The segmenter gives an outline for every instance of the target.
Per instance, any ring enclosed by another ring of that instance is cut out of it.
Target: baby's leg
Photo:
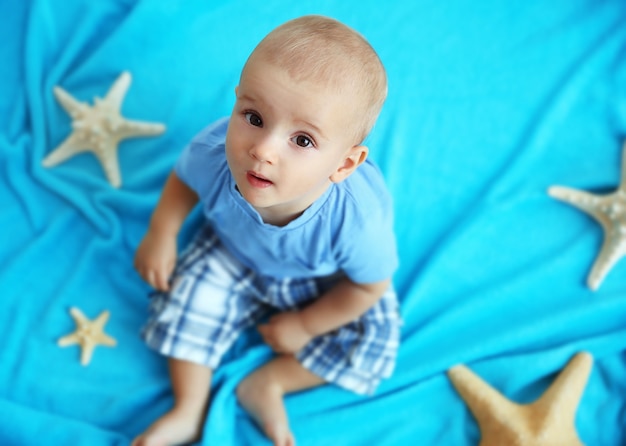
[[[237,395],[243,407],[249,412],[266,434],[273,442],[275,446],[295,446],[295,441],[290,430],[283,399],[284,394],[303,390],[325,384],[324,380],[306,369],[291,355],[285,355],[276,358],[252,373],[243,380],[237,389]]]
[[[190,443],[200,439],[207,408],[212,374],[212,370],[204,366],[190,362],[169,358],[170,375],[175,399],[173,408],[156,421],[142,434],[133,441],[132,446],[165,446]]]

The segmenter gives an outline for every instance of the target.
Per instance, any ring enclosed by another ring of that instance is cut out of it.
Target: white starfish
[[[575,428],[575,415],[592,367],[593,360],[590,354],[582,352],[574,356],[552,384],[539,399],[530,404],[520,405],[509,400],[466,367],[461,365],[451,368],[448,372],[448,376],[476,419],[481,432],[480,446],[583,446]]]
[[[600,223],[604,230],[604,240],[603,245],[587,279],[588,286],[593,290],[597,289],[611,269],[626,253],[626,142],[623,147],[622,160],[621,181],[619,186],[615,192],[604,195],[598,195],[580,190],[558,186],[548,188],[548,194],[553,197],[576,207],[593,217]]]
[[[119,141],[126,138],[145,136],[152,136],[161,134],[165,129],[164,124],[128,120],[121,116],[120,111],[122,102],[131,82],[131,74],[123,71],[108,92],[104,99],[95,97],[93,107],[78,101],[63,89],[57,86],[53,90],[57,99],[64,109],[69,113],[73,120],[72,124],[73,132],[43,160],[43,166],[50,167],[56,165],[77,154],[88,151],[93,152],[100,162],[110,183],[115,187],[119,187],[122,183],[117,152]]]
[[[81,364],[84,366],[89,364],[94,350],[97,345],[116,346],[116,340],[104,333],[104,326],[108,320],[110,315],[109,311],[103,311],[95,320],[91,321],[77,308],[71,308],[70,313],[75,322],[77,327],[74,332],[59,339],[57,342],[59,346],[64,347],[69,345],[78,344],[81,348]]]

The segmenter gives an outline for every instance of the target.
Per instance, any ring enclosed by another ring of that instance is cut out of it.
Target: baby
[[[263,339],[277,355],[244,379],[237,388],[237,399],[276,446],[295,445],[283,400],[284,395],[330,383],[360,394],[371,394],[382,379],[392,375],[400,336],[400,317],[391,278],[398,264],[392,218],[392,204],[379,170],[367,159],[368,148],[362,144],[377,118],[387,93],[385,71],[376,53],[361,35],[335,20],[319,16],[306,16],[288,22],[268,34],[253,51],[242,70],[232,115],[207,127],[186,147],[166,183],[145,235],[136,253],[135,266],[141,276],[157,290],[143,336],[148,345],[168,358],[175,405],[132,443],[136,446],[189,443],[200,439],[207,410],[212,374],[224,353],[245,329],[256,324]],[[187,215],[199,202],[207,223],[176,263],[178,232]]]

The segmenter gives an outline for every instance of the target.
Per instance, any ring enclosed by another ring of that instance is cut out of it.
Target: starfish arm
[[[548,194],[552,197],[556,199],[560,200],[577,207],[583,206],[588,202],[594,202],[597,198],[596,196],[590,193],[585,191],[567,187],[561,186],[552,186],[548,188]]]
[[[532,404],[541,411],[546,413],[546,424],[556,426],[562,426],[563,428],[575,425],[575,415],[590,374],[593,362],[593,357],[588,353],[582,352],[574,356],[540,399]]]
[[[105,310],[94,320],[93,325],[99,329],[101,330],[108,321],[110,316],[110,312],[106,310]]]
[[[81,115],[90,108],[85,104],[77,100],[66,91],[62,88],[57,86],[58,87],[54,87],[53,92],[55,96],[60,104],[68,113],[73,119]]]
[[[89,324],[89,319],[85,316],[81,310],[75,307],[71,307],[70,309],[70,313],[75,322],[78,327],[82,327]]]
[[[481,427],[488,426],[495,422],[498,425],[506,424],[515,419],[519,406],[508,400],[491,386],[465,366],[459,365],[452,368],[448,371],[448,375],[452,383],[467,405]]]
[[[598,200],[597,196],[586,191],[562,186],[552,186],[548,188],[548,194],[552,197],[560,200],[584,210],[588,208],[588,203],[594,203]]]
[[[141,121],[129,120],[123,120],[120,127],[116,133],[119,135],[120,139],[144,136],[156,136],[162,134],[166,128],[164,124]]]
[[[609,229],[611,225],[611,221],[607,213],[613,194],[605,196],[599,196],[585,191],[559,186],[552,186],[548,191],[550,196],[573,206],[584,212],[595,219],[602,226],[605,231]]]
[[[548,189],[548,194],[552,197],[571,205],[586,213],[594,218],[605,228],[607,228],[610,222],[606,214],[601,211],[600,208],[604,197],[598,196],[585,191],[559,186],[553,186]]]
[[[615,231],[606,230],[603,245],[598,255],[588,276],[587,281],[588,287],[594,291],[598,289],[602,282],[615,264],[618,262],[625,253],[624,244],[625,240],[615,233]]]
[[[107,93],[107,94],[103,101],[104,102],[115,111],[119,112],[123,101],[132,79],[130,73],[124,70],[116,80]]]
[[[108,346],[116,346],[117,344],[117,340],[103,333],[101,333],[97,338],[96,340],[98,344],[100,344]]]
[[[103,145],[100,150],[94,151],[104,170],[108,180],[113,187],[118,188],[122,185],[122,181],[117,150],[117,143],[109,140],[102,143]]]
[[[42,162],[43,166],[48,167],[52,167],[61,163],[77,154],[92,150],[79,140],[75,133],[73,133],[66,139],[62,143],[46,156]]]
[[[89,340],[85,340],[82,344],[81,355],[81,360],[80,358],[81,365],[86,366],[90,363],[94,350],[96,345],[94,341]]]
[[[78,336],[74,333],[69,335],[61,337],[57,342],[57,345],[61,347],[69,346],[70,345],[79,344],[80,341]]]
[[[108,322],[110,315],[109,311],[105,310],[99,315],[93,323],[94,328],[98,334],[96,338],[96,343],[110,346],[114,346],[118,343],[115,339],[109,336],[104,333],[104,325]]]

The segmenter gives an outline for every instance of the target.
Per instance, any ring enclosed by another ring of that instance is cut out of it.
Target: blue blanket
[[[230,112],[240,69],[250,51],[270,29],[293,17],[314,12],[334,17],[363,32],[380,54],[389,75],[389,98],[368,143],[394,194],[401,267],[394,279],[402,299],[403,337],[396,372],[372,397],[360,397],[329,385],[285,399],[298,445],[476,445],[481,437],[477,425],[444,373],[455,364],[464,363],[512,400],[526,403],[540,396],[569,359],[579,351],[589,351],[596,360],[577,413],[576,428],[586,445],[613,446],[626,443],[626,259],[615,266],[597,292],[589,291],[584,282],[603,240],[602,227],[587,215],[546,195],[547,187],[558,184],[596,192],[609,192],[620,184],[621,146],[626,136],[626,3],[622,0],[435,1],[285,2],[133,0],[12,0],[0,2],[0,224],[4,228],[0,250],[0,443],[11,445],[124,445],[170,407],[172,400],[165,360],[147,349],[137,335],[147,315],[149,289],[133,271],[133,257],[165,179],[183,145],[206,124]],[[111,188],[93,154],[78,155],[53,168],[42,167],[42,160],[71,133],[71,119],[52,94],[56,85],[91,105],[95,96],[103,96],[123,70],[134,76],[121,110],[130,119],[165,123],[167,131],[159,137],[128,139],[119,144],[122,188]],[[272,355],[252,331],[241,339],[217,372],[203,445],[268,445],[233,394],[239,380]],[[98,346],[88,367],[80,366],[78,347],[58,348],[57,339],[75,330],[68,308],[79,307],[91,320],[107,308],[112,315],[104,330],[119,341],[115,348]],[[194,213],[180,238],[183,244],[200,220]]]

